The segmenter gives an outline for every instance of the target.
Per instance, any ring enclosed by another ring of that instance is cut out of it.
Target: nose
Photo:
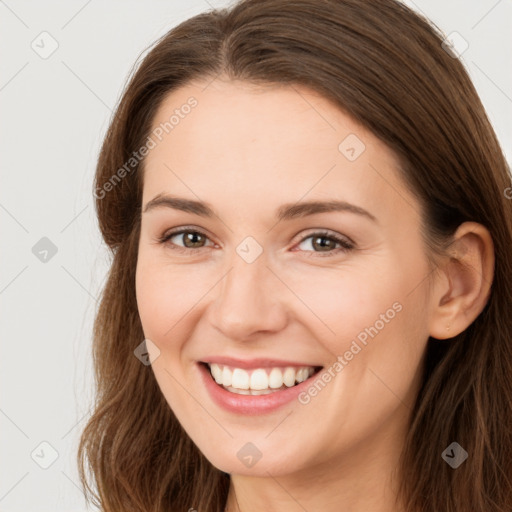
[[[257,333],[268,332],[276,332],[284,328],[287,322],[287,314],[285,304],[285,288],[281,282],[267,266],[266,259],[262,256],[252,263],[247,263],[235,253],[232,262],[230,269],[215,289],[217,294],[210,306],[209,319],[212,326],[222,333],[227,339],[236,340],[245,340],[252,337]]]

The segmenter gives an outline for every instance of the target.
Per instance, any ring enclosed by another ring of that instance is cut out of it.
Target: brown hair
[[[227,9],[215,10],[190,18],[164,35],[134,70],[109,127],[99,157],[95,182],[96,209],[102,234],[114,257],[95,322],[93,353],[97,394],[94,413],[83,431],[78,452],[80,477],[88,498],[106,512],[198,510],[216,512],[224,511],[229,485],[229,475],[212,466],[187,436],[161,393],[150,366],[142,365],[133,352],[144,338],[135,297],[135,274],[140,226],[143,160],[107,189],[105,185],[147,140],[155,113],[167,93],[195,79],[212,79],[222,73],[230,78],[263,84],[301,84],[323,95],[385,142],[400,159],[403,179],[422,204],[425,242],[433,254],[442,254],[457,226],[468,219],[482,224],[490,231],[495,247],[495,275],[486,308],[466,330],[448,341],[429,339],[422,383],[412,415],[400,465],[400,498],[410,512],[504,512],[512,509],[512,218],[512,203],[504,194],[511,181],[503,153],[476,92],[461,62],[442,47],[443,38],[434,26],[395,0],[244,0]],[[455,440],[470,454],[467,460],[455,470],[443,461],[440,454]],[[88,483],[87,469],[91,470],[98,492]]]

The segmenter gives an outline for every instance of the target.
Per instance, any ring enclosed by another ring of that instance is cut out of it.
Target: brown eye
[[[299,246],[305,244],[306,240],[312,239],[310,245],[313,249],[312,251],[302,248],[302,252],[311,253],[307,256],[315,255],[328,257],[343,252],[347,252],[356,246],[350,241],[330,232],[316,232],[305,237],[299,242]],[[178,252],[187,252],[202,249],[207,247],[206,242],[211,239],[203,233],[194,229],[181,228],[163,235],[159,240],[159,242]],[[181,244],[171,240],[174,238],[181,240]]]
[[[337,243],[336,241],[335,241],[331,238],[323,236],[314,236],[316,237],[312,237],[312,246],[319,249],[320,251],[325,252],[325,251],[330,249],[334,249]]]
[[[186,229],[182,228],[182,229],[170,232],[162,236],[159,240],[159,242],[170,247],[171,249],[179,251],[185,251],[204,248],[207,240],[210,240],[205,234],[199,231],[191,229]],[[172,241],[173,237],[177,240],[181,240],[181,245]]]
[[[323,253],[327,256],[339,253],[340,251],[347,252],[354,248],[354,244],[345,239],[333,234],[329,232],[317,232],[319,233],[314,233],[303,238],[299,244],[300,245],[305,243],[305,241],[311,239],[310,247],[314,250],[305,252]],[[338,249],[335,247],[340,246]]]
[[[184,235],[182,239],[185,246],[189,248],[193,248],[202,247],[201,243],[204,243],[204,238],[202,234],[197,232],[188,231],[180,233]]]

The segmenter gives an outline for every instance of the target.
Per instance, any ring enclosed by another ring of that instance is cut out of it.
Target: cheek
[[[165,337],[177,322],[185,316],[194,306],[198,304],[206,292],[204,281],[199,274],[186,266],[176,265],[171,266],[163,265],[161,261],[157,261],[153,258],[146,257],[142,254],[138,260],[136,276],[136,294],[139,313],[144,331],[149,338],[151,333],[156,339]]]
[[[190,410],[190,401],[186,402],[188,395],[182,393],[182,389],[178,382],[184,382],[183,368],[181,364],[180,355],[183,345],[190,334],[188,323],[193,316],[193,304],[197,303],[203,293],[198,290],[190,272],[184,267],[177,266],[173,268],[164,265],[149,254],[142,252],[139,256],[136,273],[136,295],[138,310],[142,325],[145,338],[150,339],[159,349],[158,357],[154,361],[151,366],[158,384],[170,407],[176,412],[181,411],[180,417],[191,417],[198,413]]]
[[[393,305],[396,301],[400,301],[402,282],[388,278],[389,272],[375,268],[355,268],[329,269],[328,273],[324,270],[313,269],[309,272],[303,272],[299,281],[293,282],[293,276],[289,275],[285,278],[296,295],[306,307],[298,305],[296,311],[302,311],[301,315],[302,321],[306,321],[314,329],[318,339],[334,345],[333,350],[340,341],[357,335],[363,329],[379,320],[381,314],[385,314],[389,310],[388,316],[394,317],[396,312]]]
[[[428,337],[427,319],[425,314],[426,300],[425,277],[429,269],[423,264],[407,265],[405,260],[402,264],[393,258],[387,258],[388,266],[369,265],[364,268],[341,269],[334,272],[322,273],[317,270],[310,280],[305,272],[292,288],[307,307],[300,307],[300,320],[310,328],[316,338],[333,357],[344,356],[348,364],[343,373],[353,373],[353,378],[360,379],[368,367],[383,368],[392,382],[395,378],[393,371],[405,361],[410,362],[411,374],[406,371],[402,373],[405,379],[412,379],[414,373],[413,368],[420,358]]]

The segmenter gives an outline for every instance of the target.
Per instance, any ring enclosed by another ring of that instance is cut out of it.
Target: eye
[[[166,233],[161,237],[157,239],[159,243],[167,245],[171,249],[183,253],[207,247],[205,244],[209,237],[202,232],[192,228],[184,227]],[[311,239],[310,247],[318,250],[309,251],[322,257],[329,256],[343,252],[347,252],[355,248],[355,244],[347,238],[343,238],[335,234],[328,231],[315,232],[307,236],[302,238],[298,245],[304,244],[307,240]],[[182,240],[183,246],[178,245],[170,240],[175,237]]]
[[[204,247],[202,243],[210,239],[203,233],[194,229],[185,227],[166,233],[158,239],[159,243],[168,245],[173,250],[180,252],[187,252],[194,249],[200,249]],[[180,237],[185,246],[179,246],[170,240],[175,237]]]
[[[299,246],[308,240],[312,239],[308,246],[319,249],[319,251],[307,251],[305,252],[322,253],[324,254],[317,254],[322,257],[331,256],[340,252],[347,252],[355,248],[355,244],[347,238],[343,238],[333,233],[326,231],[319,232],[315,232],[305,237],[299,242]],[[340,246],[336,250],[335,245]]]

